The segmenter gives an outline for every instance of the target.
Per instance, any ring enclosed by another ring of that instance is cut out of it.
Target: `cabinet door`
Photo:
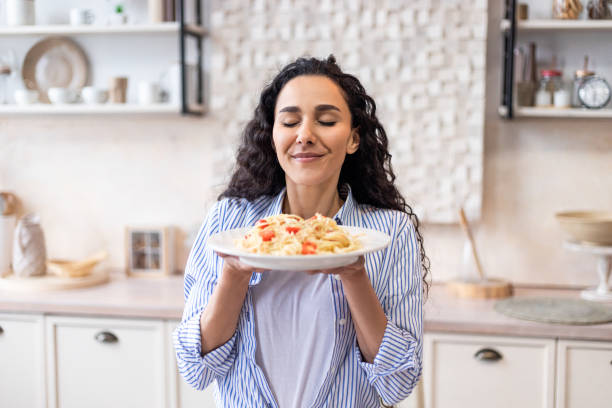
[[[601,408],[612,406],[612,342],[596,342],[559,340],[558,349],[557,402],[557,408],[580,408],[584,407]]]
[[[151,320],[53,317],[47,317],[46,327],[48,339],[47,344],[47,351],[49,382],[49,408],[79,408],[138,407],[163,408],[166,403],[165,362],[163,322]]]
[[[166,327],[167,351],[168,355],[167,359],[168,363],[167,371],[169,375],[168,383],[170,384],[170,392],[169,390],[170,399],[169,408],[215,408],[215,402],[213,392],[215,384],[209,385],[205,390],[201,391],[195,389],[185,382],[178,372],[175,350],[173,344],[172,333],[179,323],[178,321],[166,321]]]
[[[45,407],[45,383],[44,374],[45,370],[44,351],[44,325],[42,316],[36,315],[16,314],[0,314],[0,405],[4,407],[21,408],[37,407],[41,408]]]
[[[455,335],[430,333],[425,335],[424,355],[425,359],[424,371],[425,377],[425,400],[427,408],[482,407],[510,408],[521,407],[553,408],[554,386],[555,342],[551,339],[534,339],[492,336]]]

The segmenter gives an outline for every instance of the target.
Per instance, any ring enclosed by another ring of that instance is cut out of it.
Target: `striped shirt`
[[[336,327],[330,367],[314,400],[313,407],[379,407],[381,402],[390,405],[405,399],[411,392],[420,377],[422,364],[422,281],[419,248],[415,228],[407,214],[395,210],[381,209],[355,202],[349,186],[345,185],[339,190],[342,196],[346,195],[345,202],[334,218],[339,224],[374,229],[387,233],[392,237],[391,244],[385,249],[365,256],[366,271],[387,318],[387,324],[379,350],[372,364],[363,360],[358,344],[348,305],[339,277],[329,275]],[[239,317],[236,331],[226,343],[201,357],[200,317],[211,295],[222,270],[223,260],[207,247],[207,241],[210,236],[221,231],[253,225],[258,219],[281,213],[285,189],[277,195],[261,197],[253,201],[236,198],[226,198],[216,202],[200,228],[186,264],[184,289],[185,305],[182,320],[173,335],[179,371],[188,384],[201,391],[215,380],[215,398],[218,407],[278,407],[264,374],[255,359],[256,342],[252,293],[248,291]],[[257,285],[261,279],[261,274],[253,273],[249,286]]]

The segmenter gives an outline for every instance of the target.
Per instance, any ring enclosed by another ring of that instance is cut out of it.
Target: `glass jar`
[[[549,107],[553,105],[555,92],[563,89],[562,79],[561,81],[562,74],[559,70],[542,70],[540,73],[539,87],[535,95],[535,105],[542,107]]]
[[[571,104],[574,107],[583,107],[578,96],[578,90],[580,86],[586,79],[595,75],[594,71],[581,70],[577,70],[574,76],[572,93]]]
[[[552,0],[552,15],[554,19],[578,19],[583,10],[583,6],[581,0]]]

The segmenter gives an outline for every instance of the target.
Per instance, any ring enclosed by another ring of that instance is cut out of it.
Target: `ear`
[[[359,133],[357,128],[353,129],[352,129],[350,138],[349,139],[347,146],[347,154],[352,154],[356,152],[358,150],[360,141]]]

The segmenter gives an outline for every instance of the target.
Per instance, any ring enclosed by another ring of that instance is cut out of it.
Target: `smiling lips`
[[[309,153],[297,153],[291,155],[292,159],[296,160],[297,162],[304,163],[310,162],[314,161],[323,156],[323,154]]]

